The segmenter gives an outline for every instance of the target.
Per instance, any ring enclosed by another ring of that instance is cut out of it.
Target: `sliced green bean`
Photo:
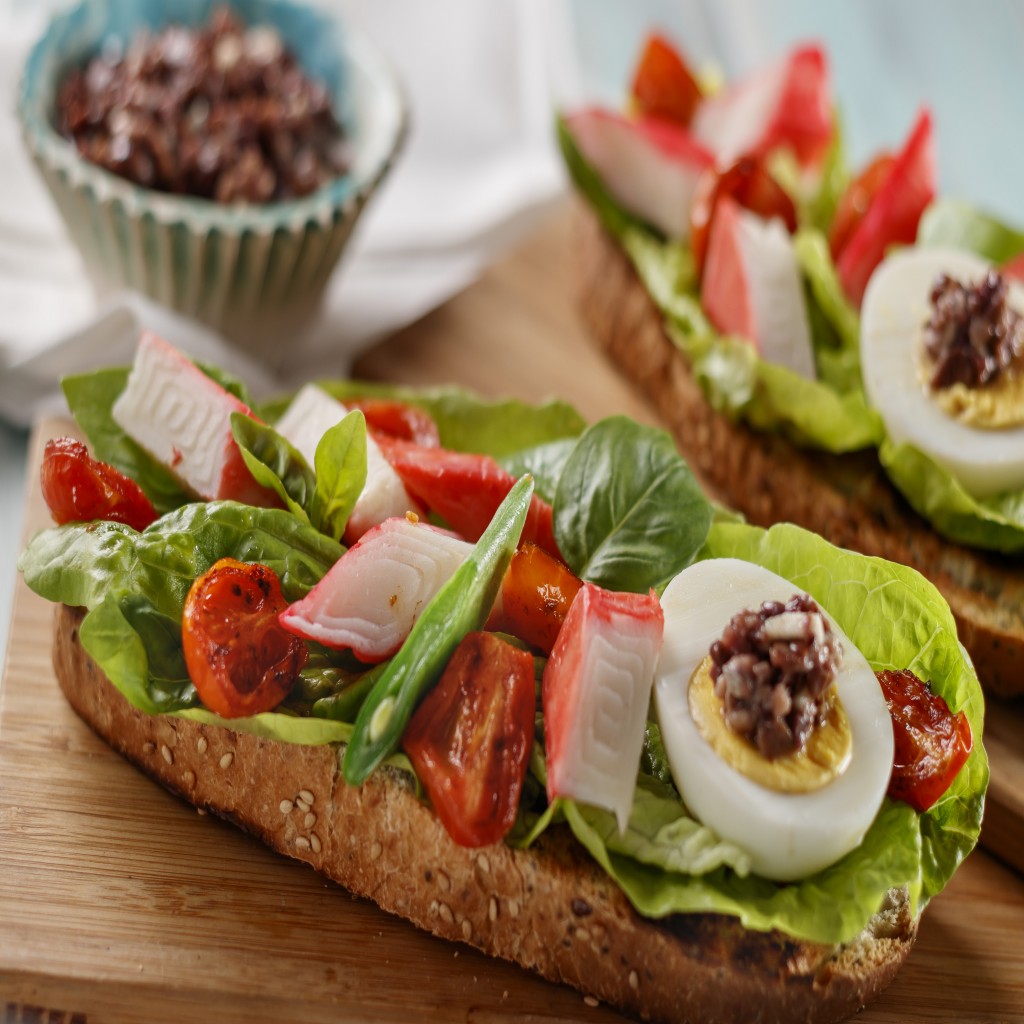
[[[533,478],[526,474],[512,488],[468,558],[430,602],[414,626],[402,649],[396,654],[360,708],[343,762],[344,778],[351,784],[360,785],[399,745],[406,726],[421,698],[437,681],[455,649],[466,634],[483,626],[494,602],[503,577],[520,538],[533,494]]]

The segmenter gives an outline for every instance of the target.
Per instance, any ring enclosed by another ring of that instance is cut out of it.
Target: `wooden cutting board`
[[[49,658],[52,609],[19,582],[0,700],[0,1020],[85,1024],[198,1021],[313,1022],[608,1022],[622,1019],[579,995],[462,947],[434,940],[321,879],[305,866],[275,855],[231,826],[202,815],[167,794],[119,758],[73,715],[56,686]],[[563,395],[590,418],[621,411],[649,422],[652,417],[581,336],[571,302],[567,223],[563,218],[455,300],[372,352],[359,366],[360,374],[421,384],[455,380],[488,394]],[[975,852],[925,914],[919,941],[907,965],[883,998],[857,1018],[865,1024],[912,1024],[925,1021],[1024,1022],[1024,880],[983,852]],[[27,533],[47,522],[33,472],[26,521]],[[37,429],[34,466],[42,439],[63,428],[47,422]]]

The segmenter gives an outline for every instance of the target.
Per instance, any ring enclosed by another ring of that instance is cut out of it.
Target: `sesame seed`
[[[591,995],[586,995],[583,1000],[586,1005],[592,1008],[596,1008],[600,1005],[600,1001],[595,997]]]
[[[444,872],[439,870],[437,873],[437,877],[439,886],[443,891],[449,891],[451,888],[451,882],[449,877]]]
[[[321,841],[315,833],[311,833],[309,841],[314,853],[320,853],[322,846]]]
[[[295,846],[301,850],[309,850],[311,845],[310,840],[303,836],[298,836],[295,841]]]
[[[295,805],[301,813],[308,813],[310,810],[310,805],[304,800],[300,797],[296,798]]]
[[[298,798],[311,806],[315,801],[314,795],[309,789],[301,789],[298,794]]]
[[[173,753],[166,744],[162,744],[160,750],[162,758],[168,765],[172,765],[174,761]]]
[[[472,935],[472,925],[468,918],[464,918],[461,923],[461,930],[464,939],[468,941]]]
[[[370,851],[370,856],[371,860],[376,860],[382,855],[382,844],[378,841],[374,841],[371,846]]]
[[[284,799],[279,803],[279,809],[282,814],[286,816],[291,813],[293,806],[292,800]]]
[[[478,866],[482,872],[489,873],[490,869],[489,860],[485,854],[480,854],[477,859]]]
[[[436,899],[431,901],[429,908],[429,913],[433,916],[437,915],[439,907],[438,901]]]
[[[498,904],[496,898],[492,896],[490,899],[488,909],[488,916],[491,922],[497,921],[498,913]]]
[[[208,742],[205,736],[200,736],[197,741],[197,750],[200,755],[204,755],[207,751],[208,747]]]
[[[308,829],[313,827],[316,823],[317,817],[314,813],[310,812],[305,815],[304,822],[304,826]]]
[[[575,936],[579,941],[584,942],[588,942],[590,937],[586,929],[582,928],[577,928],[575,931]]]
[[[454,924],[454,916],[450,907],[445,903],[441,902],[439,905],[439,914],[442,920],[449,924]]]
[[[190,788],[194,786],[196,781],[196,776],[194,772],[189,769],[185,773],[183,778],[186,786]]]
[[[234,758],[234,752],[228,751],[219,759],[219,765],[222,769],[226,769],[230,767]]]
[[[205,808],[200,807],[196,809],[199,816],[207,816],[208,812]]]
[[[520,908],[517,900],[513,899],[509,901],[508,906],[510,916],[514,918],[518,917]]]
[[[144,754],[152,754],[156,748],[154,743],[150,741],[146,741],[143,745],[142,749]]]
[[[639,986],[639,977],[636,970],[631,970],[628,979],[629,985],[633,990],[638,990]]]

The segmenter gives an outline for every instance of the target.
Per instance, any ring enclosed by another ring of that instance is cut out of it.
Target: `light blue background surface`
[[[750,70],[798,41],[819,39],[830,53],[834,91],[841,109],[851,162],[857,167],[879,148],[900,145],[920,104],[927,103],[935,115],[942,193],[968,200],[1013,223],[1024,226],[1024,117],[1024,2],[1020,0],[681,0],[567,0],[588,85],[594,98],[619,103],[645,29],[660,24],[676,38],[696,65],[717,64],[730,76]],[[5,650],[21,525],[27,435],[0,424],[0,650]]]

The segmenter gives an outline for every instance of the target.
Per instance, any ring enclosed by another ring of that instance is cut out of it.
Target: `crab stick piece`
[[[205,500],[230,499],[258,506],[279,506],[277,495],[255,482],[231,433],[230,416],[234,411],[253,417],[251,409],[205,374],[183,354],[152,332],[143,332],[125,388],[112,407],[112,418],[132,439],[175,474],[184,487]]]
[[[783,59],[736,83],[718,95],[706,98],[698,106],[691,128],[697,141],[710,150],[721,163],[727,164],[746,154],[763,154],[780,147],[790,148],[803,167],[817,165],[832,139],[833,119],[827,62],[824,52],[817,46],[806,46],[797,49]]]
[[[731,198],[723,197],[718,204],[711,226],[701,292],[703,310],[718,331],[748,339],[765,360],[782,365],[809,379],[815,379],[816,374],[810,331],[801,279],[790,236],[781,221],[763,219],[741,207]]]
[[[657,658],[663,642],[664,619],[660,603],[653,591],[648,594],[616,593],[586,582],[573,601],[544,672],[542,690],[545,725],[549,801],[563,796],[612,811],[622,832],[629,821]]]
[[[670,239],[685,240],[689,235],[689,211],[697,182],[703,171],[714,163],[712,155],[683,128],[670,122],[655,118],[628,119],[612,111],[590,108],[566,117],[566,124],[584,158],[591,164],[610,192],[626,209],[654,226]]]
[[[344,541],[351,545],[371,528],[394,516],[404,516],[407,511],[420,512],[420,506],[408,493],[399,476],[384,457],[377,442],[368,434],[366,440],[367,475],[365,485],[346,526]],[[315,384],[306,384],[296,395],[275,426],[276,431],[298,449],[312,468],[317,445],[324,434],[348,413],[346,406]]]
[[[292,633],[336,649],[350,649],[362,661],[373,664],[393,655],[402,645],[425,607],[473,550],[474,546],[441,529],[404,517],[394,517],[368,530],[337,562],[306,596],[281,613],[280,623]]]

